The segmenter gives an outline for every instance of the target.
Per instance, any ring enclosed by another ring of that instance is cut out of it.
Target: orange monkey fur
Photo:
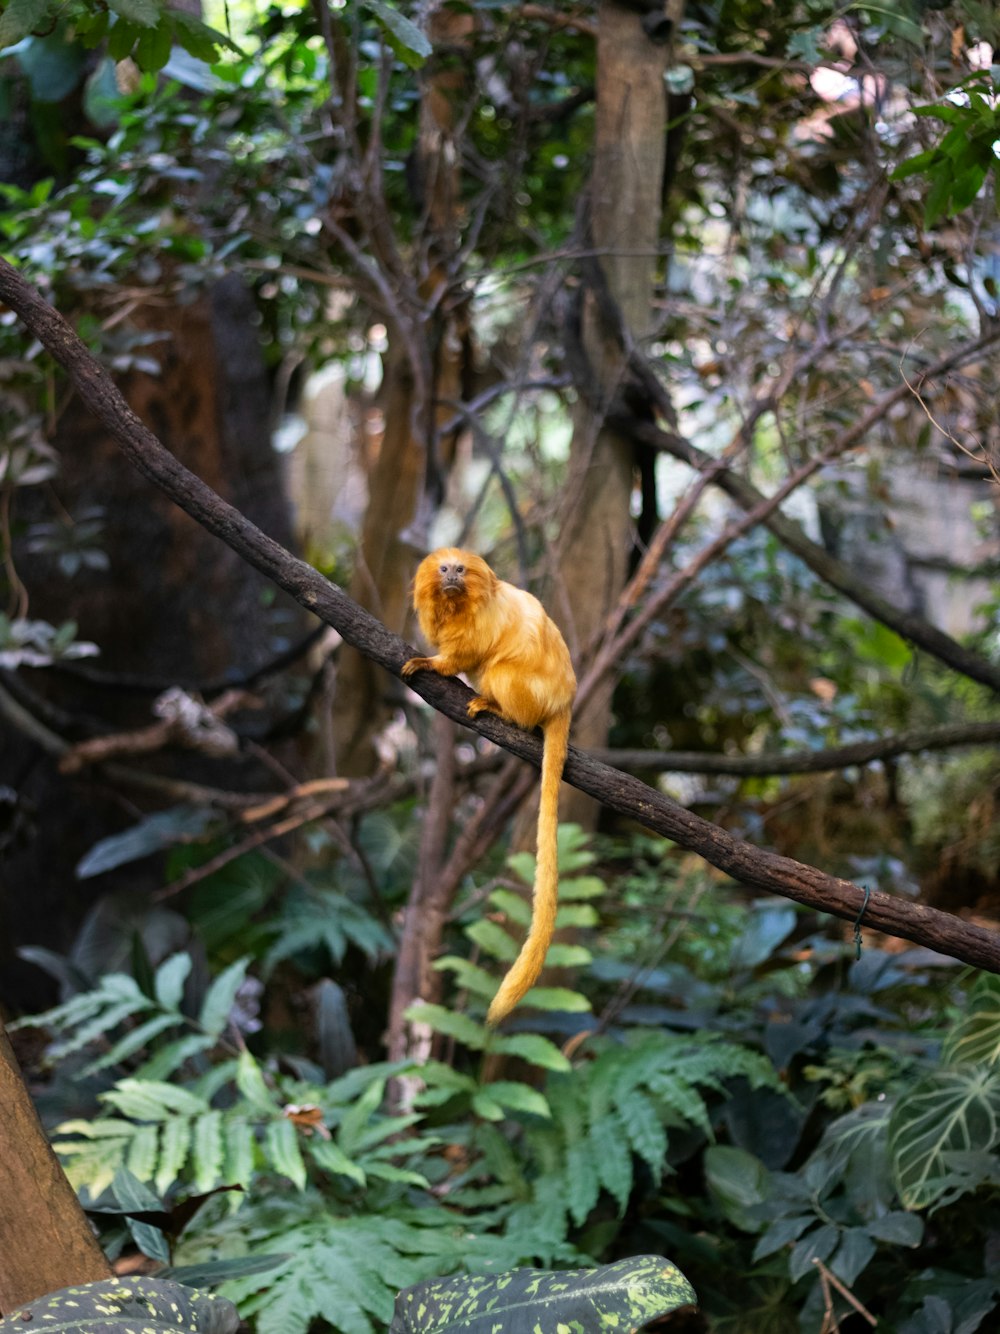
[[[576,680],[567,646],[559,630],[533,595],[499,579],[480,556],[457,548],[442,548],[428,555],[417,569],[412,592],[422,634],[437,651],[434,657],[411,657],[401,669],[405,678],[420,670],[431,670],[447,677],[466,672],[478,694],[467,707],[471,718],[486,710],[528,730],[540,725],[544,735],[532,918],[528,936],[491,1005],[486,1020],[493,1027],[503,1020],[538,979],[552,938],[557,908],[558,873],[557,852],[558,794],[566,756]]]

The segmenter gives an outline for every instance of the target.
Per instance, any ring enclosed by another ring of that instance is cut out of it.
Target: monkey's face
[[[485,561],[474,553],[457,548],[442,548],[433,552],[420,563],[414,581],[414,601],[416,606],[441,597],[450,603],[466,602],[474,607],[490,597],[498,580]]]

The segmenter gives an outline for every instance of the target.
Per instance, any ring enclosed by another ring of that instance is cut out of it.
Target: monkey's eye
[[[456,566],[456,572],[459,574],[464,574],[465,570],[464,565],[460,564]]]
[[[443,574],[448,574],[448,566],[443,563],[439,567],[439,571]]]

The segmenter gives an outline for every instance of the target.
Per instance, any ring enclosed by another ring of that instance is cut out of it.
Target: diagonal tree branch
[[[0,296],[71,377],[82,398],[113,435],[129,460],[184,510],[313,613],[336,628],[346,640],[396,676],[414,650],[308,565],[270,538],[174,458],[132,411],[110,378],[58,312],[6,261],[0,258]],[[987,970],[1000,974],[1000,934],[931,908],[882,893],[868,894],[862,887],[786,857],[754,847],[687,810],[654,789],[580,751],[572,750],[566,766],[566,780],[611,808],[691,850],[742,883],[915,942]],[[472,692],[458,681],[427,673],[414,678],[413,688],[436,709],[539,767],[542,755],[539,739],[486,714],[470,721],[465,711]]]
[[[777,539],[819,577],[873,617],[911,643],[960,673],[1000,693],[1000,667],[966,647],[921,617],[906,611],[880,595],[871,584],[856,576],[845,565],[808,537],[800,524],[775,509],[760,521]],[[611,419],[616,428],[652,447],[685,462],[699,472],[717,462],[684,437],[628,415],[616,412]],[[730,467],[715,471],[713,482],[745,510],[753,510],[766,498],[752,483]],[[993,340],[1000,339],[1000,327]]]

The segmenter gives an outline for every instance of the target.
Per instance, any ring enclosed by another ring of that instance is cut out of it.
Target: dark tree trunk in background
[[[288,636],[302,632],[302,614],[274,598],[272,586],[191,519],[124,462],[106,430],[74,396],[61,416],[55,438],[63,466],[50,486],[19,490],[16,515],[22,525],[62,517],[68,522],[95,508],[104,512],[103,545],[111,570],[83,571],[68,580],[51,557],[15,550],[31,596],[29,615],[58,623],[77,620],[80,638],[98,643],[102,655],[85,663],[108,678],[97,685],[66,671],[21,669],[19,680],[53,707],[109,730],[148,723],[155,694],[171,683],[195,688],[245,674],[268,661]],[[231,276],[191,303],[147,304],[133,315],[134,326],[166,336],[141,352],[159,361],[158,376],[132,370],[121,380],[133,407],[177,456],[276,539],[287,544],[291,535],[279,458],[270,446],[268,382],[253,321],[253,301],[239,279]],[[68,945],[85,906],[110,884],[144,887],[143,862],[125,869],[128,874],[79,883],[72,868],[93,842],[135,820],[135,806],[93,775],[60,776],[50,755],[3,721],[4,743],[0,748],[0,783],[17,793],[20,836],[0,861],[0,1003],[33,1006],[46,999],[41,973],[12,957],[19,944],[39,942],[61,951]],[[223,785],[240,779],[217,766],[211,775]]]
[[[594,161],[589,196],[590,241],[596,249],[605,287],[633,338],[640,343],[650,330],[662,210],[662,187],[667,127],[667,107],[664,79],[670,47],[653,42],[644,30],[638,12],[612,0],[602,0],[599,13]],[[576,414],[559,555],[559,585],[551,610],[564,629],[578,665],[618,597],[626,580],[633,522],[630,505],[634,478],[633,444],[604,425],[602,410],[621,386],[625,362],[592,290],[584,295],[580,335],[591,378]],[[574,716],[573,740],[586,748],[606,744],[613,682],[609,679]],[[563,818],[593,820],[593,804],[576,792],[568,797]]]

